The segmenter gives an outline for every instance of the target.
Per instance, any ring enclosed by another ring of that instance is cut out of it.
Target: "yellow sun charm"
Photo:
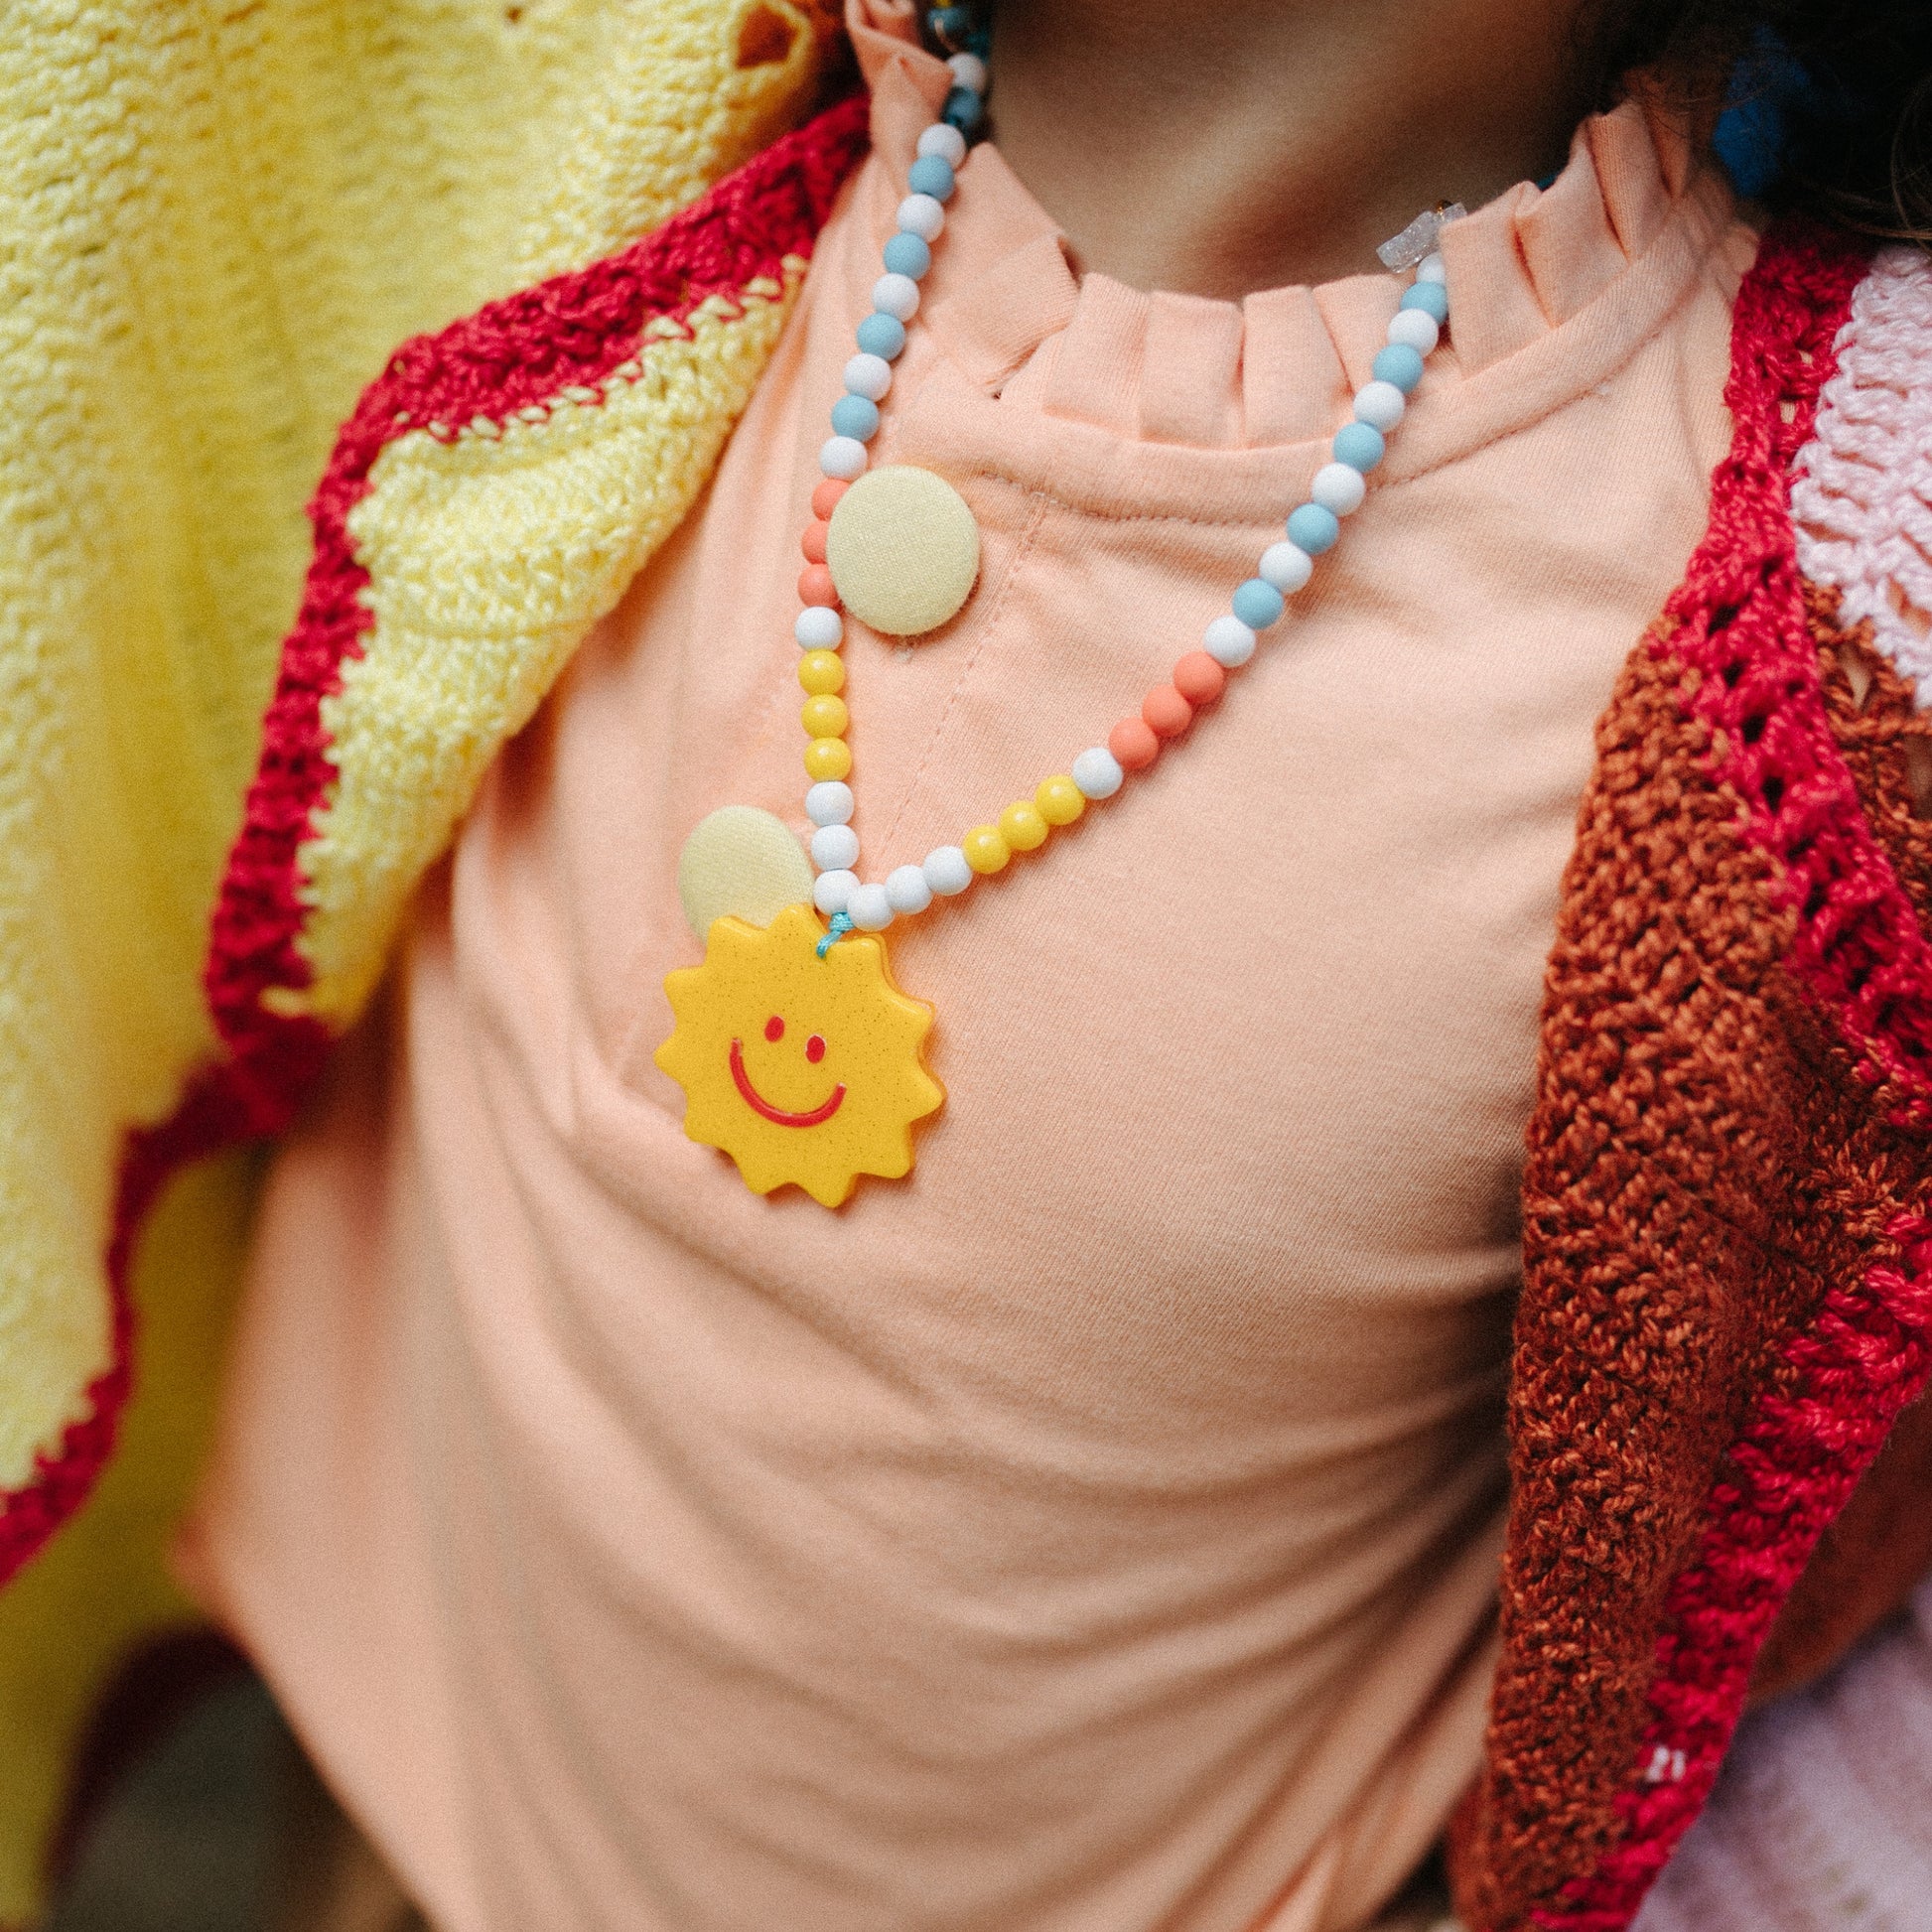
[[[727,915],[711,924],[704,964],[671,972],[664,982],[677,1024],[654,1059],[686,1092],[685,1132],[690,1139],[730,1154],[748,1186],[760,1195],[792,1182],[829,1208],[845,1202],[861,1173],[899,1178],[913,1167],[910,1125],[940,1109],[945,1091],[924,1069],[919,1050],[932,1023],[932,1008],[899,993],[889,976],[883,940],[872,934],[849,934],[818,956],[825,929],[810,907],[787,906],[763,929]]]

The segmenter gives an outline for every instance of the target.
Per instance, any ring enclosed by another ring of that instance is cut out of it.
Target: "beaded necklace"
[[[1106,737],[989,821],[876,882],[861,881],[842,656],[846,610],[886,635],[916,635],[946,621],[964,605],[979,572],[979,529],[965,501],[946,480],[915,466],[870,466],[873,443],[973,130],[982,122],[988,77],[983,42],[951,56],[952,86],[938,119],[920,134],[896,222],[820,455],[796,621],[813,880],[764,922],[728,913],[707,922],[705,963],[666,976],[676,1027],[654,1058],[686,1091],[686,1136],[729,1154],[755,1192],[794,1183],[828,1207],[844,1203],[861,1174],[898,1178],[913,1167],[912,1127],[942,1107],[946,1093],[922,1063],[933,1008],[899,992],[890,976],[882,932],[1038,848],[1146,769],[1219,698],[1358,507],[1449,316],[1439,231],[1460,207],[1428,211],[1377,252],[1389,269],[1417,268],[1363,388],[1302,503],[1192,650]],[[794,864],[798,849],[783,822],[729,806],[691,835],[695,846],[715,820],[766,820]],[[941,34],[962,8],[932,16]]]

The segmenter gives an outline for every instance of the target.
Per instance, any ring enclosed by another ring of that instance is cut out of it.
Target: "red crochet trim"
[[[1811,434],[1819,395],[1865,260],[1840,235],[1795,226],[1769,236],[1738,296],[1726,402],[1736,423],[1730,454],[1715,474],[1710,528],[1668,610],[1676,627],[1656,646],[1696,675],[1689,708],[1723,733],[1713,770],[1746,801],[1747,835],[1779,860],[1781,892],[1797,922],[1785,967],[1859,1056],[1863,1077],[1901,1088],[1900,1124],[1932,1122],[1932,954],[1904,890],[1867,820],[1830,728],[1789,513],[1790,465]],[[1826,1297],[1815,1324],[1786,1347],[1773,1383],[1710,1491],[1701,1548],[1671,1588],[1649,1696],[1653,1716],[1618,1807],[1624,1831],[1596,1868],[1532,1917],[1547,1932],[1621,1932],[1706,1800],[1742,1709],[1753,1663],[1784,1599],[1932,1364],[1932,1221],[1900,1215],[1886,1231],[1904,1250],[1902,1267],[1880,1266]]]
[[[368,493],[371,468],[387,444],[416,429],[451,439],[480,416],[496,423],[576,387],[591,389],[637,352],[646,324],[665,318],[681,321],[708,298],[737,299],[750,280],[781,277],[785,257],[808,253],[843,181],[867,145],[866,100],[856,95],[772,146],[647,238],[617,255],[506,298],[433,336],[407,342],[344,427],[310,511],[317,535],[305,595],[266,717],[261,760],[218,898],[205,980],[210,1012],[261,1110],[261,1133],[278,1130],[328,1044],[319,1022],[280,1019],[261,1005],[266,990],[308,986],[311,969],[296,947],[305,920],[298,856],[334,771],[320,710],[373,620],[362,599],[368,575],[355,557],[346,526],[349,512]]]
[[[22,1487],[0,1498],[0,1586],[22,1567],[85,1499],[113,1450],[132,1379],[129,1264],[141,1223],[165,1181],[181,1167],[230,1144],[282,1131],[321,1069],[333,1036],[318,1020],[273,1015],[260,1002],[268,988],[307,986],[311,972],[296,945],[304,920],[298,856],[334,771],[320,710],[373,620],[360,598],[368,577],[354,555],[345,524],[384,447],[414,429],[450,438],[481,415],[496,423],[578,385],[593,387],[638,352],[645,325],[666,318],[681,322],[711,297],[737,299],[755,278],[781,279],[786,257],[808,256],[842,184],[868,147],[867,100],[856,94],[776,142],[647,237],[618,255],[512,295],[439,332],[405,343],[345,424],[310,509],[316,542],[298,620],[284,647],[256,773],[218,895],[203,984],[229,1058],[195,1077],[167,1123],[129,1133],[123,1149],[107,1262],[112,1350],[109,1366],[87,1386],[82,1413]]]
[[[124,1143],[106,1263],[110,1311],[110,1363],[85,1389],[81,1416],[67,1427],[56,1449],[39,1454],[31,1480],[0,1500],[0,1587],[6,1584],[84,1501],[115,1449],[122,1413],[130,1390],[134,1319],[128,1285],[134,1245],[143,1219],[168,1177],[186,1164],[248,1135],[248,1112],[218,1069],[196,1078],[173,1117],[160,1126],[131,1132]]]

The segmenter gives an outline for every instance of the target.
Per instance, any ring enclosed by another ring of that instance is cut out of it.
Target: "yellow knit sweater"
[[[260,723],[310,545],[303,509],[338,426],[397,341],[543,274],[601,255],[651,227],[804,112],[831,47],[831,8],[801,0],[18,0],[0,12],[0,1493],[29,1483],[110,1352],[101,1268],[124,1130],[167,1116],[187,1075],[216,1052],[200,981],[212,903],[260,743]],[[164,1550],[200,1447],[245,1219],[251,1162],[234,1157],[180,1181],[151,1222],[133,1278],[143,1334],[122,1452],[82,1513],[0,1598],[0,1925],[36,1907],[42,1846],[76,1725],[128,1645],[188,1611],[164,1575]],[[340,1023],[365,988],[375,932],[320,1001]],[[453,772],[437,811],[460,810],[463,771]],[[648,532],[637,525],[617,562],[629,568]]]

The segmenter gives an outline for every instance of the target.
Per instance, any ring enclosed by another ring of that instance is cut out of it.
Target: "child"
[[[922,27],[903,0],[849,0],[870,122],[836,104],[632,257],[397,358],[318,497],[320,548],[217,932],[211,985],[242,1059],[286,1017],[345,1021],[369,978],[349,899],[408,888],[413,733],[464,743],[487,777],[412,899],[384,997],[345,1041],[269,1185],[217,1452],[188,1559],[206,1600],[259,1662],[325,1775],[433,1925],[1356,1932],[1389,1917],[1451,1822],[1456,1904],[1470,1926],[1620,1925],[1698,1808],[1785,1592],[1922,1378],[1919,899],[1926,847],[1903,802],[1910,694],[1825,540],[1802,588],[1782,493],[1863,257],[1822,229],[1761,235],[1705,151],[1707,69],[1752,23],[1555,3],[1241,8],[1005,0],[987,44],[960,8]],[[1855,1503],[1834,1569],[1813,1567],[1758,1681],[1812,1672],[1900,1599],[1929,1554],[1904,1521],[1922,1427]],[[300,929],[277,957],[248,921],[278,892]],[[496,727],[449,723],[473,686],[504,691]],[[619,544],[597,519],[623,495],[655,503]],[[700,435],[750,397],[711,474]]]

